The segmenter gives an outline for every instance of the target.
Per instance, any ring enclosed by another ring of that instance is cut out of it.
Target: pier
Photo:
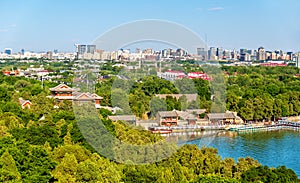
[[[211,131],[225,131],[227,130],[236,132],[241,133],[253,132],[264,131],[269,131],[288,130],[299,131],[300,133],[300,122],[293,122],[285,121],[281,120],[283,121],[279,121],[272,125],[262,125],[258,126],[252,125],[243,125],[245,126],[238,125],[234,126],[216,125],[207,126],[197,125],[174,126],[162,126],[150,127],[147,129],[153,133],[161,134],[180,133],[192,132]]]
[[[257,126],[247,126],[236,128],[230,128],[230,131],[243,132],[248,132],[265,131],[272,131],[285,130],[289,130],[300,131],[300,123],[298,122],[280,121],[277,122],[277,123],[273,125]]]

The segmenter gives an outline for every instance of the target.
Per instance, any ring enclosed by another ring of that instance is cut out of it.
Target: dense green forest
[[[40,82],[20,77],[7,77],[0,74],[0,182],[146,182],[282,182],[299,182],[298,177],[293,171],[284,167],[270,168],[262,165],[252,158],[241,158],[236,162],[231,158],[221,159],[216,149],[203,147],[199,149],[196,145],[187,145],[180,147],[178,151],[168,158],[155,163],[142,165],[122,164],[104,157],[88,144],[82,135],[75,119],[74,111],[70,102],[63,102],[59,103],[46,97],[49,93],[49,88],[57,84],[45,82],[43,89]],[[298,85],[299,79],[293,76],[299,71],[293,68],[243,68],[227,67],[223,69],[231,76],[226,78],[228,83],[227,104],[228,109],[238,111],[243,118],[250,120],[259,120],[276,116],[299,115],[299,94]],[[140,116],[150,109],[148,101],[155,93],[175,93],[180,91],[173,83],[153,77],[147,77],[141,82],[135,83],[129,93],[129,103],[133,112]],[[120,140],[134,144],[151,144],[160,141],[162,137],[129,126],[122,122],[113,123],[106,118],[109,112],[101,109],[98,114],[108,130]],[[202,80],[194,80],[201,107],[210,108],[210,97],[209,82]],[[98,83],[95,91],[104,97],[104,104],[111,105],[110,92],[114,78]],[[186,107],[197,105],[188,103],[185,107],[182,103],[170,98],[167,104],[168,109]],[[19,97],[30,100],[32,104],[31,108],[22,109],[19,102]],[[54,104],[60,107],[54,109]],[[135,158],[133,153],[131,158]]]

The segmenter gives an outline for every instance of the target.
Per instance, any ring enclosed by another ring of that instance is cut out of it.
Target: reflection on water
[[[177,142],[178,145],[183,145],[187,143],[187,142],[191,142],[191,141],[195,143],[196,141],[199,142],[208,142],[204,144],[202,143],[198,144],[200,145],[204,145],[209,146],[209,143],[216,137],[236,137],[237,135],[237,133],[228,131],[204,131],[200,132],[181,132],[168,134],[162,135],[169,138],[167,139],[171,139]],[[211,141],[207,140],[210,139],[211,139]]]
[[[250,156],[257,160],[264,165],[267,165],[271,167],[277,167],[283,165],[293,169],[300,177],[300,133],[291,131],[275,131],[273,132],[261,132],[242,134],[238,134],[234,132],[207,132],[207,134],[199,133],[193,136],[191,135],[186,135],[185,137],[181,137],[177,136],[179,144],[195,144],[202,148],[204,146],[217,148],[219,153],[222,158],[229,157],[233,157],[237,162],[237,158]]]

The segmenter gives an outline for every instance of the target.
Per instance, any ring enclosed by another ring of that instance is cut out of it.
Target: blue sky
[[[158,19],[170,21],[183,25],[197,33],[201,38],[207,34],[209,46],[220,46],[228,49],[241,48],[257,49],[258,47],[263,46],[268,50],[281,49],[285,51],[300,51],[300,23],[299,19],[300,11],[300,0],[184,0],[163,0],[159,1],[133,0],[118,1],[114,0],[59,0],[0,0],[0,51],[7,47],[13,48],[14,53],[22,49],[36,51],[45,51],[57,49],[61,51],[75,51],[74,43],[90,43],[100,35],[112,28],[124,23],[144,19]]]

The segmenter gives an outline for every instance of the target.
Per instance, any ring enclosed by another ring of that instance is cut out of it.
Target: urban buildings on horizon
[[[198,48],[197,50],[197,54],[201,56],[203,60],[218,60],[239,61],[267,61],[271,60],[276,61],[295,61],[298,57],[298,53],[289,52],[285,52],[281,50],[270,51],[266,51],[264,47],[260,47],[256,50],[242,48],[239,50],[228,50],[224,49],[221,47],[210,47],[207,51],[203,48]]]
[[[23,49],[16,53],[10,48],[5,48],[3,52],[0,53],[0,59],[26,59],[34,58],[38,59],[42,58],[47,59],[58,59],[56,60],[69,59],[71,60],[78,59],[111,60],[131,61],[148,60],[197,60],[208,61],[206,60],[215,61],[244,61],[248,62],[253,61],[298,61],[300,58],[300,52],[295,53],[293,52],[287,52],[280,50],[271,51],[267,51],[264,47],[259,47],[257,50],[242,48],[238,50],[234,49],[233,50],[225,49],[221,47],[211,47],[207,50],[204,48],[197,48],[196,54],[191,54],[182,49],[175,49],[169,48],[156,51],[151,48],[146,49],[142,50],[139,48],[133,51],[129,49],[122,49],[111,52],[99,49],[96,45],[82,44],[75,44],[75,52],[59,52],[58,50],[43,52],[38,52],[26,51]]]

